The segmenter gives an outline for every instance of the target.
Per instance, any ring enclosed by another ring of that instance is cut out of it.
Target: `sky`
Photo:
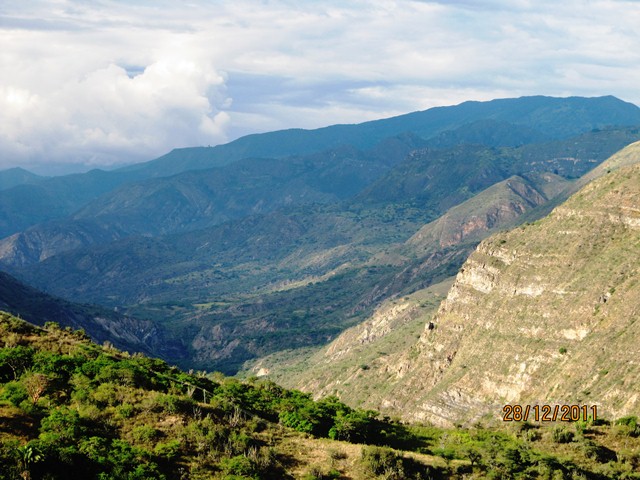
[[[42,173],[117,166],[152,159],[175,148],[225,143],[243,135],[287,128],[315,128],[338,123],[356,123],[469,100],[486,100],[527,95],[584,96],[613,95],[640,106],[640,1],[606,0],[486,0],[419,1],[415,0],[342,1],[244,0],[28,0],[0,0],[0,169],[20,166]]]

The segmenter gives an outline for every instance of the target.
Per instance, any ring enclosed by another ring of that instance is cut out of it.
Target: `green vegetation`
[[[217,375],[215,381],[202,375],[186,374],[160,360],[125,353],[90,343],[84,333],[49,324],[45,331],[1,312],[0,325],[3,339],[0,350],[0,419],[9,429],[0,429],[2,478],[63,478],[72,470],[82,478],[180,478],[188,471],[188,478],[214,478],[235,475],[241,478],[285,478],[286,458],[272,449],[287,429],[319,437],[362,443],[393,445],[403,441],[404,428],[378,418],[375,412],[352,409],[332,397],[315,403],[308,394],[286,390],[271,382],[253,381],[246,383]]]
[[[0,313],[0,480],[68,478],[70,470],[79,478],[119,479],[288,479],[369,479],[592,478],[597,479],[640,478],[640,443],[635,416],[622,418],[610,426],[599,426],[586,422],[558,427],[511,423],[508,429],[488,429],[478,425],[468,429],[446,429],[398,424],[371,411],[352,409],[333,397],[314,402],[308,394],[284,389],[271,382],[252,379],[244,383],[221,375],[187,374],[158,360],[91,344],[84,333],[48,324],[46,331],[4,313]]]

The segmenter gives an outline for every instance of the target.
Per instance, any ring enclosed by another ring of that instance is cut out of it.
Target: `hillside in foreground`
[[[72,331],[49,323],[44,330],[0,312],[0,479],[58,479],[75,478],[124,479],[372,479],[591,478],[595,479],[640,478],[640,430],[635,417],[622,418],[611,425],[602,419],[552,425],[511,422],[501,429],[488,429],[479,424],[467,429],[440,429],[423,425],[403,425],[378,416],[376,412],[351,409],[333,397],[314,402],[308,395],[282,388],[271,382],[254,379],[246,383],[219,375],[187,374],[156,359],[123,353],[107,345],[100,347],[90,342],[82,331]]]

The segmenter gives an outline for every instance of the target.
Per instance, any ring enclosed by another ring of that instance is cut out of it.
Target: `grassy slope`
[[[498,474],[511,479],[515,474],[524,478],[592,478],[596,479],[637,478],[640,473],[640,431],[633,418],[613,427],[581,424],[563,426],[511,424],[493,430],[477,425],[470,429],[439,429],[426,426],[397,424],[355,411],[331,399],[316,404],[297,392],[284,390],[270,382],[241,383],[233,379],[187,374],[158,360],[125,354],[112,348],[92,345],[83,334],[50,326],[47,330],[40,329],[0,312],[0,480],[69,478],[70,471],[80,478],[145,479],[303,479],[338,478],[346,480],[443,478],[456,479],[479,479]],[[333,424],[338,436],[351,434],[351,442],[322,439],[325,420]],[[379,448],[357,443],[361,442],[391,444],[399,449]],[[313,434],[297,432],[307,429],[302,418],[314,422]],[[559,443],[557,429],[568,443]]]

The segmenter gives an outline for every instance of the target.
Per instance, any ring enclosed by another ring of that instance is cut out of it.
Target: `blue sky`
[[[18,165],[42,171],[45,165],[107,166],[151,159],[177,147],[224,143],[245,134],[294,127],[313,128],[336,123],[354,123],[469,100],[481,100],[539,94],[559,96],[576,95],[593,96],[611,94],[640,105],[640,2],[610,0],[578,1],[421,1],[399,0],[361,1],[192,0],[188,1],[50,0],[0,1],[0,169]]]

